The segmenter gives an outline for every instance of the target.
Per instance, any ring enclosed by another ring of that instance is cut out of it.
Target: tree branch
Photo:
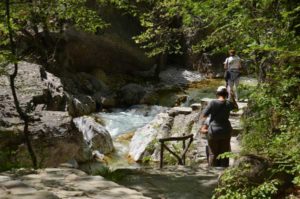
[[[5,0],[6,10],[6,19],[9,35],[9,37],[11,52],[13,56],[14,70],[12,74],[10,74],[10,85],[16,109],[20,117],[24,122],[24,129],[23,131],[25,140],[28,150],[29,154],[30,154],[33,166],[36,170],[37,166],[37,161],[36,156],[33,150],[29,136],[28,125],[29,127],[29,119],[28,115],[24,112],[20,106],[20,104],[16,93],[15,84],[15,79],[18,73],[18,67],[17,56],[16,47],[15,43],[13,39],[13,30],[11,26],[10,19],[10,0]]]

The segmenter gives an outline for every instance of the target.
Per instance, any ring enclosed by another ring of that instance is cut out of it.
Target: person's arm
[[[206,118],[207,120],[207,118],[211,113],[212,105],[213,101],[210,101],[206,107],[204,109],[200,117],[200,119],[205,119],[203,120],[204,122]]]
[[[224,69],[227,70],[228,68],[228,59],[227,57],[224,63]]]
[[[200,129],[200,133],[205,134],[209,133],[208,132],[208,126],[209,125],[205,124],[203,125],[202,125]]]
[[[208,125],[206,121],[207,121],[207,119],[211,112],[211,103],[213,102],[210,102],[203,111],[200,117],[200,121],[202,121],[202,122],[201,126],[199,130],[200,130],[200,133],[204,133],[204,134],[208,132]]]

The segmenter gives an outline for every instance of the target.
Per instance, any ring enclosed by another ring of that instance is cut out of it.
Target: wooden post
[[[164,143],[165,142],[161,141],[161,146],[160,159],[160,169],[164,168],[163,167],[163,157],[164,147]]]
[[[185,165],[185,162],[186,156],[187,155],[183,154],[182,159],[183,165]],[[183,141],[183,152],[185,150],[186,146],[185,139]],[[185,135],[185,133],[183,133],[183,138]]]
[[[185,162],[186,154],[193,140],[193,134],[192,134],[185,136],[185,134],[184,133],[182,137],[173,137],[163,138],[159,139],[160,144],[161,142],[160,160],[160,168],[164,167],[163,166],[163,157],[164,149],[165,149],[169,152],[174,156],[175,156],[178,161],[179,164],[181,165],[185,165]],[[167,141],[183,141],[183,152],[179,155],[178,155],[173,151],[166,145],[165,146],[165,142],[169,142]],[[188,145],[186,147],[186,143],[185,140],[187,139],[189,139]]]

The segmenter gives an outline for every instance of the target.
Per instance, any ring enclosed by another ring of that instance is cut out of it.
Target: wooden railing
[[[192,134],[185,136],[185,134],[184,133],[182,137],[171,137],[159,139],[159,141],[161,144],[160,161],[160,168],[163,168],[163,164],[164,150],[165,149],[168,151],[177,158],[178,162],[178,164],[183,165],[185,165],[185,162],[186,154],[193,140],[193,134]],[[183,152],[179,155],[178,155],[169,148],[165,143],[165,142],[169,142],[167,141],[183,141],[182,145],[183,149]],[[186,140],[189,139],[187,146],[186,145]]]

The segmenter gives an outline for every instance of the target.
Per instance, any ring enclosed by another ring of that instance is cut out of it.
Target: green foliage
[[[256,86],[250,85],[240,84],[238,88],[239,95],[239,99],[249,99],[251,94],[254,92],[255,92],[256,88]]]
[[[238,155],[232,152],[226,152],[221,154],[216,158],[220,159],[229,158],[237,158],[238,156]]]
[[[148,145],[146,150],[146,154],[144,154],[142,161],[142,162],[147,164],[150,163],[151,159],[151,156],[154,152],[158,144],[159,144],[157,139],[155,139],[151,141]]]
[[[272,198],[277,195],[278,191],[278,186],[282,183],[277,179],[265,179],[264,183],[259,184],[255,182],[251,182],[244,174],[251,170],[251,165],[244,164],[237,167],[231,168],[227,170],[222,174],[221,179],[221,186],[215,189],[215,194],[213,198],[226,199],[233,199],[231,198],[237,199],[244,198],[242,199],[263,198]]]
[[[8,149],[4,149],[2,148],[0,152],[0,172],[8,170],[15,168],[19,168],[20,166],[19,164],[14,161],[11,160],[14,155],[14,152]]]
[[[245,129],[242,142],[244,154],[252,153],[257,154],[271,160],[273,164],[270,171],[274,176],[279,173],[286,173],[294,176],[293,183],[299,184],[300,146],[299,148],[300,132],[300,105],[299,96],[300,80],[299,65],[300,61],[299,24],[299,3],[294,1],[277,1],[273,0],[249,1],[232,0],[224,2],[220,0],[212,1],[199,1],[200,7],[201,29],[206,30],[206,36],[194,46],[194,51],[212,50],[216,52],[231,48],[236,49],[243,52],[243,57],[252,59],[258,73],[265,73],[264,81],[259,84],[255,89],[251,88],[245,94],[249,99],[249,107],[244,117]],[[225,183],[217,189],[216,197],[221,198],[271,198],[277,195],[281,185],[278,181],[271,178],[260,184],[253,185],[239,175],[248,168],[240,168],[239,172],[234,168],[224,174]]]
[[[152,1],[144,0],[125,1],[111,0],[102,1],[109,2],[131,15],[138,18],[142,27],[144,28],[140,35],[133,37],[134,41],[147,51],[148,56],[152,57],[157,55],[180,54],[183,52],[183,38],[188,27],[184,24],[192,25],[192,14],[195,14],[198,10],[195,2],[191,0],[179,1],[181,0],[150,0]],[[191,10],[194,13],[190,13]]]

